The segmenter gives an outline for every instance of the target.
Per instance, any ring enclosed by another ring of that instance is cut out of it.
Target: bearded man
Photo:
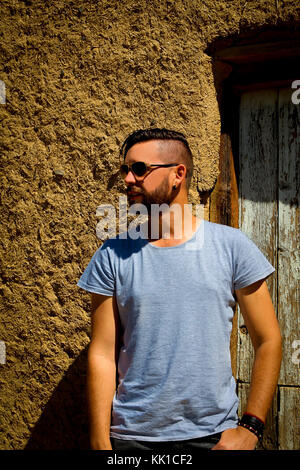
[[[106,241],[96,252],[77,284],[92,294],[92,332],[88,355],[88,394],[91,448],[102,450],[152,450],[185,451],[207,449],[254,449],[262,435],[267,412],[270,406],[277,382],[281,358],[281,336],[266,281],[274,269],[255,244],[238,229],[210,222],[189,213],[190,223],[185,223],[189,188],[193,171],[192,155],[187,141],[183,134],[165,129],[148,129],[137,131],[128,136],[122,147],[123,162],[120,169],[126,183],[129,204],[143,204],[149,212],[149,218],[139,239],[130,237],[130,233]],[[236,302],[238,302],[255,350],[255,358],[247,406],[240,420],[237,415],[238,403],[235,380],[232,374],[230,355],[230,335]],[[170,212],[167,237],[163,225],[165,212],[150,211],[157,205],[165,204],[171,209],[176,206],[183,209]],[[153,236],[153,216],[158,229]]]

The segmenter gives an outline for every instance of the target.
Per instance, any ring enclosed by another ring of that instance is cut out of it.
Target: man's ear
[[[173,182],[173,189],[175,189],[177,188],[177,186],[182,183],[186,176],[186,172],[187,172],[186,168],[184,164],[181,164],[176,167],[176,174],[174,184]],[[176,187],[176,188],[174,188],[175,185]]]

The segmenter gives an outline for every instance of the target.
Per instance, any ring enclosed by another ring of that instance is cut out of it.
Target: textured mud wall
[[[208,190],[212,188],[218,173],[220,121],[211,59],[204,53],[207,44],[218,37],[225,37],[264,25],[293,24],[297,1],[182,1],[137,0],[29,1],[1,1],[1,66],[0,79],[6,84],[6,104],[0,104],[1,122],[1,304],[0,337],[6,348],[6,359],[0,366],[0,449],[64,449],[88,447],[85,396],[85,366],[86,350],[89,340],[89,297],[76,287],[77,280],[101,241],[96,236],[96,207],[104,203],[118,203],[118,196],[124,189],[116,174],[119,162],[118,147],[128,133],[137,128],[151,126],[168,127],[185,132],[190,142],[195,158],[196,173],[191,196],[192,202],[199,202],[197,189]]]

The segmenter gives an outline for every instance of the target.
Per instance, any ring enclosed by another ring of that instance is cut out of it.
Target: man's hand
[[[223,431],[221,437],[219,441],[211,450],[254,450],[257,444],[258,440],[254,433],[245,428],[239,426],[236,428]]]

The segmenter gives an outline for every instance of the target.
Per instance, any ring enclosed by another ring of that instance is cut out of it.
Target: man
[[[88,396],[90,415],[91,445],[93,449],[140,450],[239,449],[254,449],[262,434],[265,420],[276,387],[281,358],[281,339],[278,325],[265,279],[275,270],[254,244],[240,230],[199,219],[190,213],[190,223],[185,223],[186,217],[184,210],[171,211],[167,233],[164,226],[164,213],[155,213],[158,229],[155,235],[151,230],[153,219],[150,211],[148,221],[141,232],[147,236],[134,239],[130,236],[107,240],[95,254],[77,285],[92,293],[92,335],[88,355]],[[128,137],[122,147],[124,162],[121,168],[127,187],[129,204],[144,204],[148,210],[165,202],[169,207],[186,208],[193,167],[192,156],[187,142],[183,134],[163,129],[138,130]],[[237,399],[230,361],[230,335],[235,302],[238,301],[255,350],[255,359],[247,407],[241,421],[237,420]],[[178,237],[178,227],[183,229]]]

